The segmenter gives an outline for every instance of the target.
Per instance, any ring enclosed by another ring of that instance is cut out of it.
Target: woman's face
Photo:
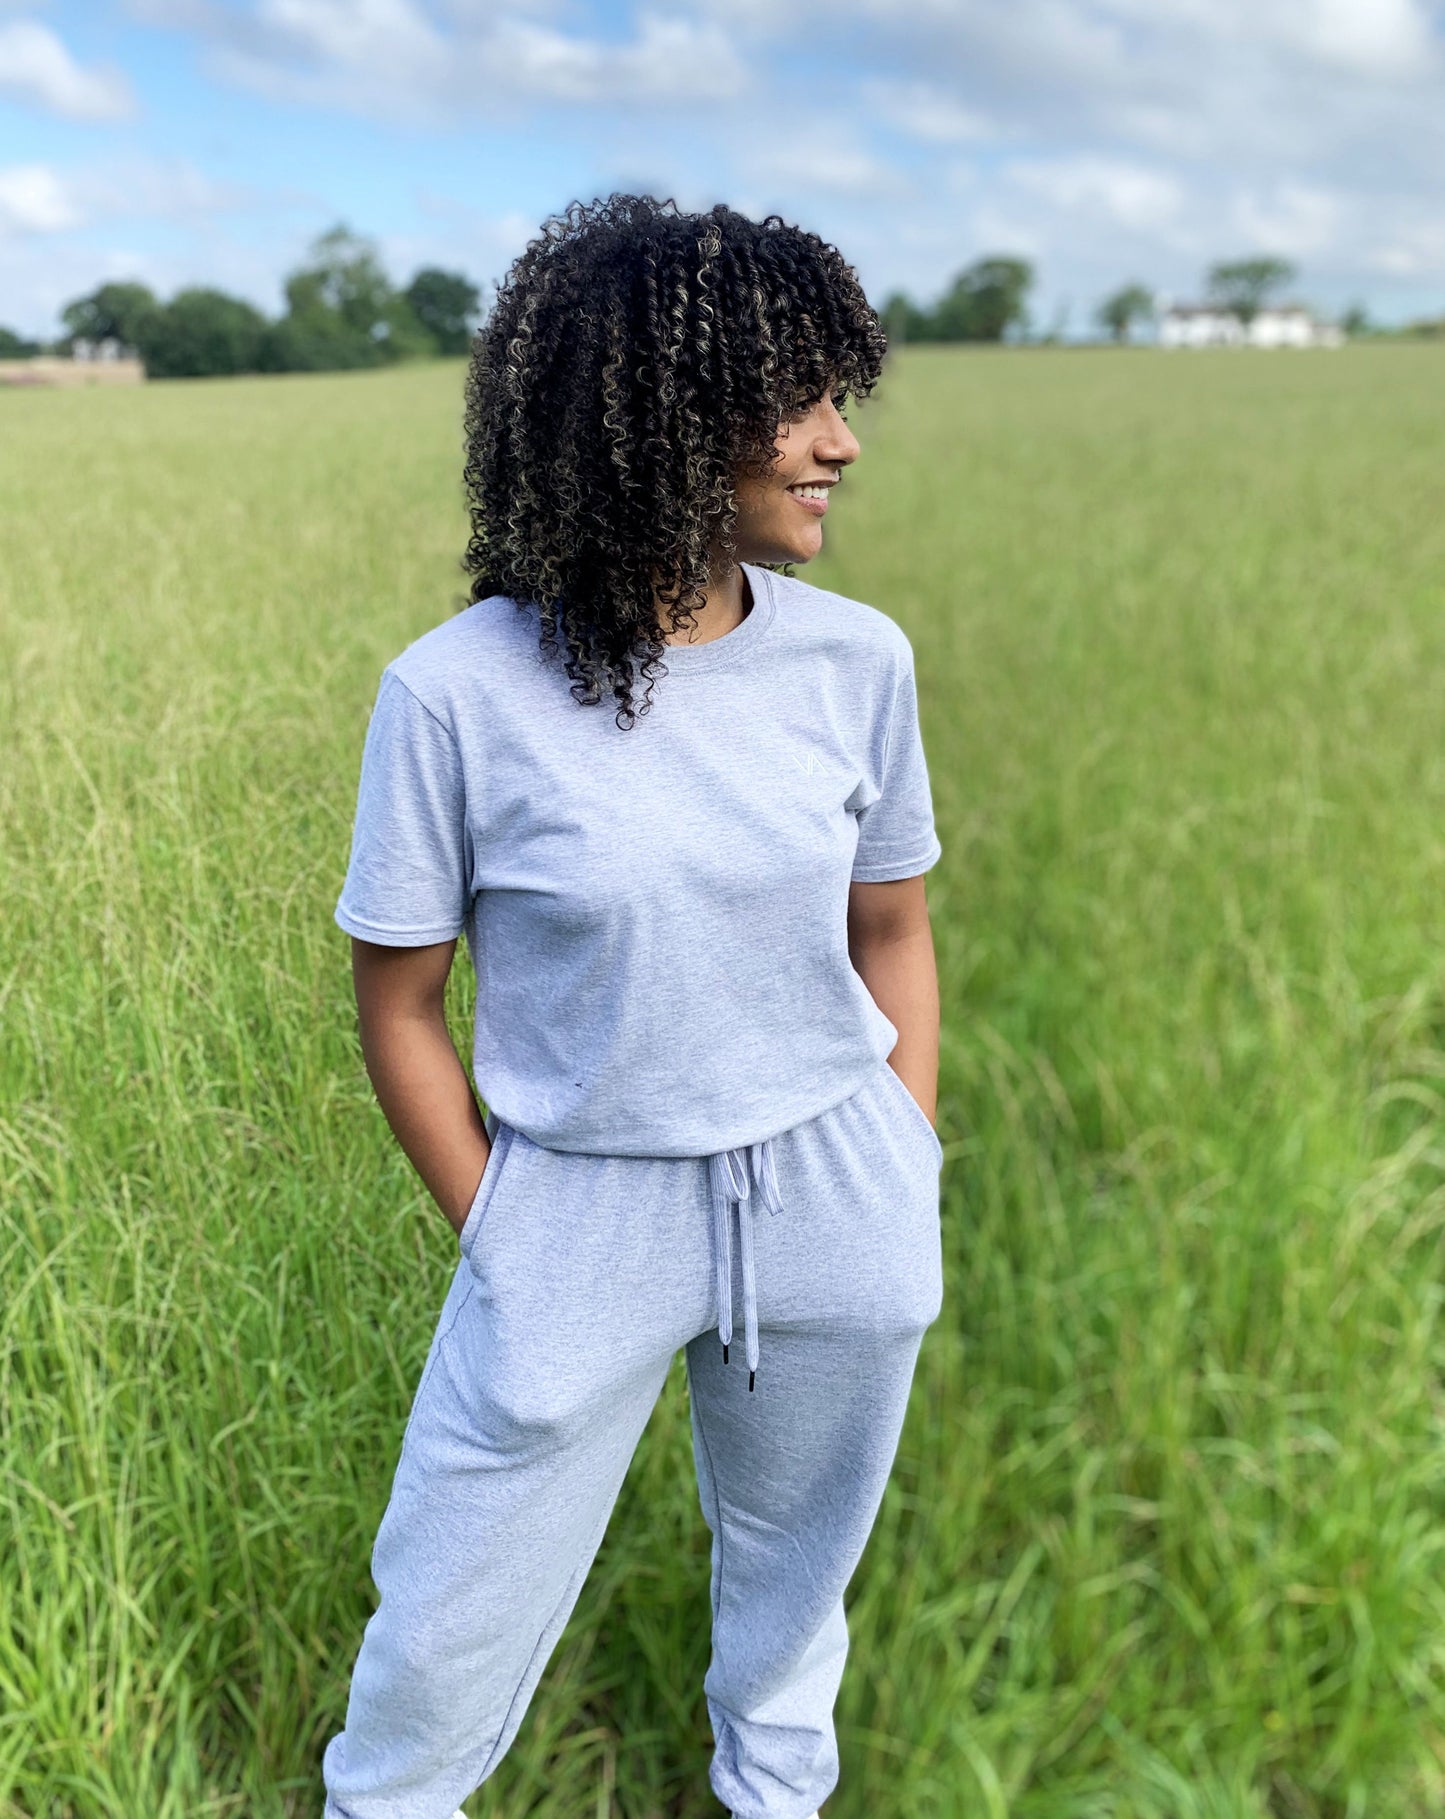
[[[832,489],[841,476],[841,469],[857,458],[860,445],[828,395],[779,424],[775,445],[777,457],[768,475],[740,474],[735,491],[737,511],[734,535],[738,560],[756,563],[807,562],[819,553],[823,540],[823,522]]]

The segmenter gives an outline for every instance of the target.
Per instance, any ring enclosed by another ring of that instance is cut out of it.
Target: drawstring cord
[[[744,1148],[734,1148],[708,1157],[717,1299],[719,1310],[718,1330],[726,1365],[732,1333],[731,1208],[736,1204],[742,1274],[746,1358],[749,1372],[748,1389],[753,1391],[759,1358],[753,1223],[753,1199],[749,1176],[749,1162],[758,1197],[772,1215],[782,1212],[771,1138]]]

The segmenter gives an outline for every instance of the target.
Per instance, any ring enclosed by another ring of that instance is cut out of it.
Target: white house
[[[1305,306],[1297,304],[1262,307],[1247,326],[1238,314],[1221,306],[1177,304],[1164,309],[1159,320],[1159,344],[1165,348],[1237,346],[1304,348],[1341,345],[1344,339],[1341,329],[1318,320]]]
[[[87,363],[100,362],[132,361],[137,358],[136,352],[116,338],[108,337],[94,341],[76,336],[71,345],[71,356],[75,361]]]
[[[1176,304],[1164,309],[1159,318],[1158,332],[1160,346],[1169,348],[1242,345],[1245,339],[1243,322],[1232,312],[1207,305]]]

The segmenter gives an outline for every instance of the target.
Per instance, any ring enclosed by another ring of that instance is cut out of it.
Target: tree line
[[[989,255],[959,272],[934,306],[922,307],[901,291],[891,294],[881,311],[891,342],[997,342],[1028,333],[1028,296],[1036,277],[1030,261],[1007,255]],[[1209,301],[1236,314],[1248,324],[1273,294],[1294,279],[1296,269],[1285,260],[1264,256],[1216,263],[1205,279]],[[1153,319],[1158,309],[1154,293],[1141,283],[1131,281],[1103,300],[1094,311],[1095,323],[1114,341],[1127,343],[1136,327]]]
[[[67,334],[47,349],[0,326],[0,359],[73,350],[76,344],[114,341],[136,350],[152,377],[328,370],[382,365],[407,358],[464,354],[478,318],[481,293],[462,273],[426,266],[401,290],[391,285],[373,244],[339,224],[313,242],[307,262],[285,282],[286,310],[273,321],[250,303],[209,287],[185,288],[164,304],[142,283],[111,282],[68,304],[61,313]],[[993,253],[961,270],[933,305],[921,305],[900,290],[889,295],[881,311],[891,344],[989,342],[1030,338],[1028,298],[1035,281],[1034,266],[1025,258]],[[1246,325],[1297,275],[1293,265],[1281,258],[1259,256],[1218,262],[1205,275],[1206,300],[1237,315]],[[1092,315],[1102,334],[1124,345],[1158,314],[1155,293],[1133,280],[1101,300]],[[1445,335],[1445,322],[1422,321],[1395,332],[1372,327],[1363,306],[1357,304],[1341,317],[1348,335]]]
[[[481,301],[479,289],[461,273],[425,266],[401,289],[391,284],[373,244],[339,224],[313,242],[306,262],[285,280],[286,311],[273,320],[249,302],[210,287],[187,287],[163,303],[143,283],[110,281],[60,311],[66,334],[48,350],[0,327],[0,357],[22,357],[44,351],[72,354],[78,343],[116,342],[137,352],[151,377],[196,377],[258,372],[320,371],[382,366],[405,359],[466,353]]]
[[[1056,333],[1032,336],[1027,299],[1036,279],[1031,263],[1024,258],[995,254],[980,259],[958,273],[933,306],[922,306],[900,291],[889,296],[881,311],[892,345],[910,342],[997,342],[1013,339],[1059,339]],[[1205,273],[1205,301],[1238,317],[1246,327],[1299,274],[1291,262],[1268,254],[1215,262]],[[1159,312],[1156,293],[1140,281],[1129,281],[1101,300],[1093,311],[1093,321],[1102,336],[1120,345],[1131,343],[1137,330],[1152,324]],[[1339,327],[1351,338],[1434,337],[1445,335],[1445,318],[1421,320],[1391,331],[1372,324],[1364,305],[1356,303],[1342,314]]]

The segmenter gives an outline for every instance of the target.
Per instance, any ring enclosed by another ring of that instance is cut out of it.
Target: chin
[[[754,547],[756,553],[745,548],[740,552],[740,560],[772,565],[806,563],[818,555],[824,545],[821,528],[811,537],[787,539],[781,536],[771,545],[760,539]]]
[[[798,543],[772,559],[777,562],[794,563],[807,563],[820,553],[823,545],[821,531],[814,537]]]

